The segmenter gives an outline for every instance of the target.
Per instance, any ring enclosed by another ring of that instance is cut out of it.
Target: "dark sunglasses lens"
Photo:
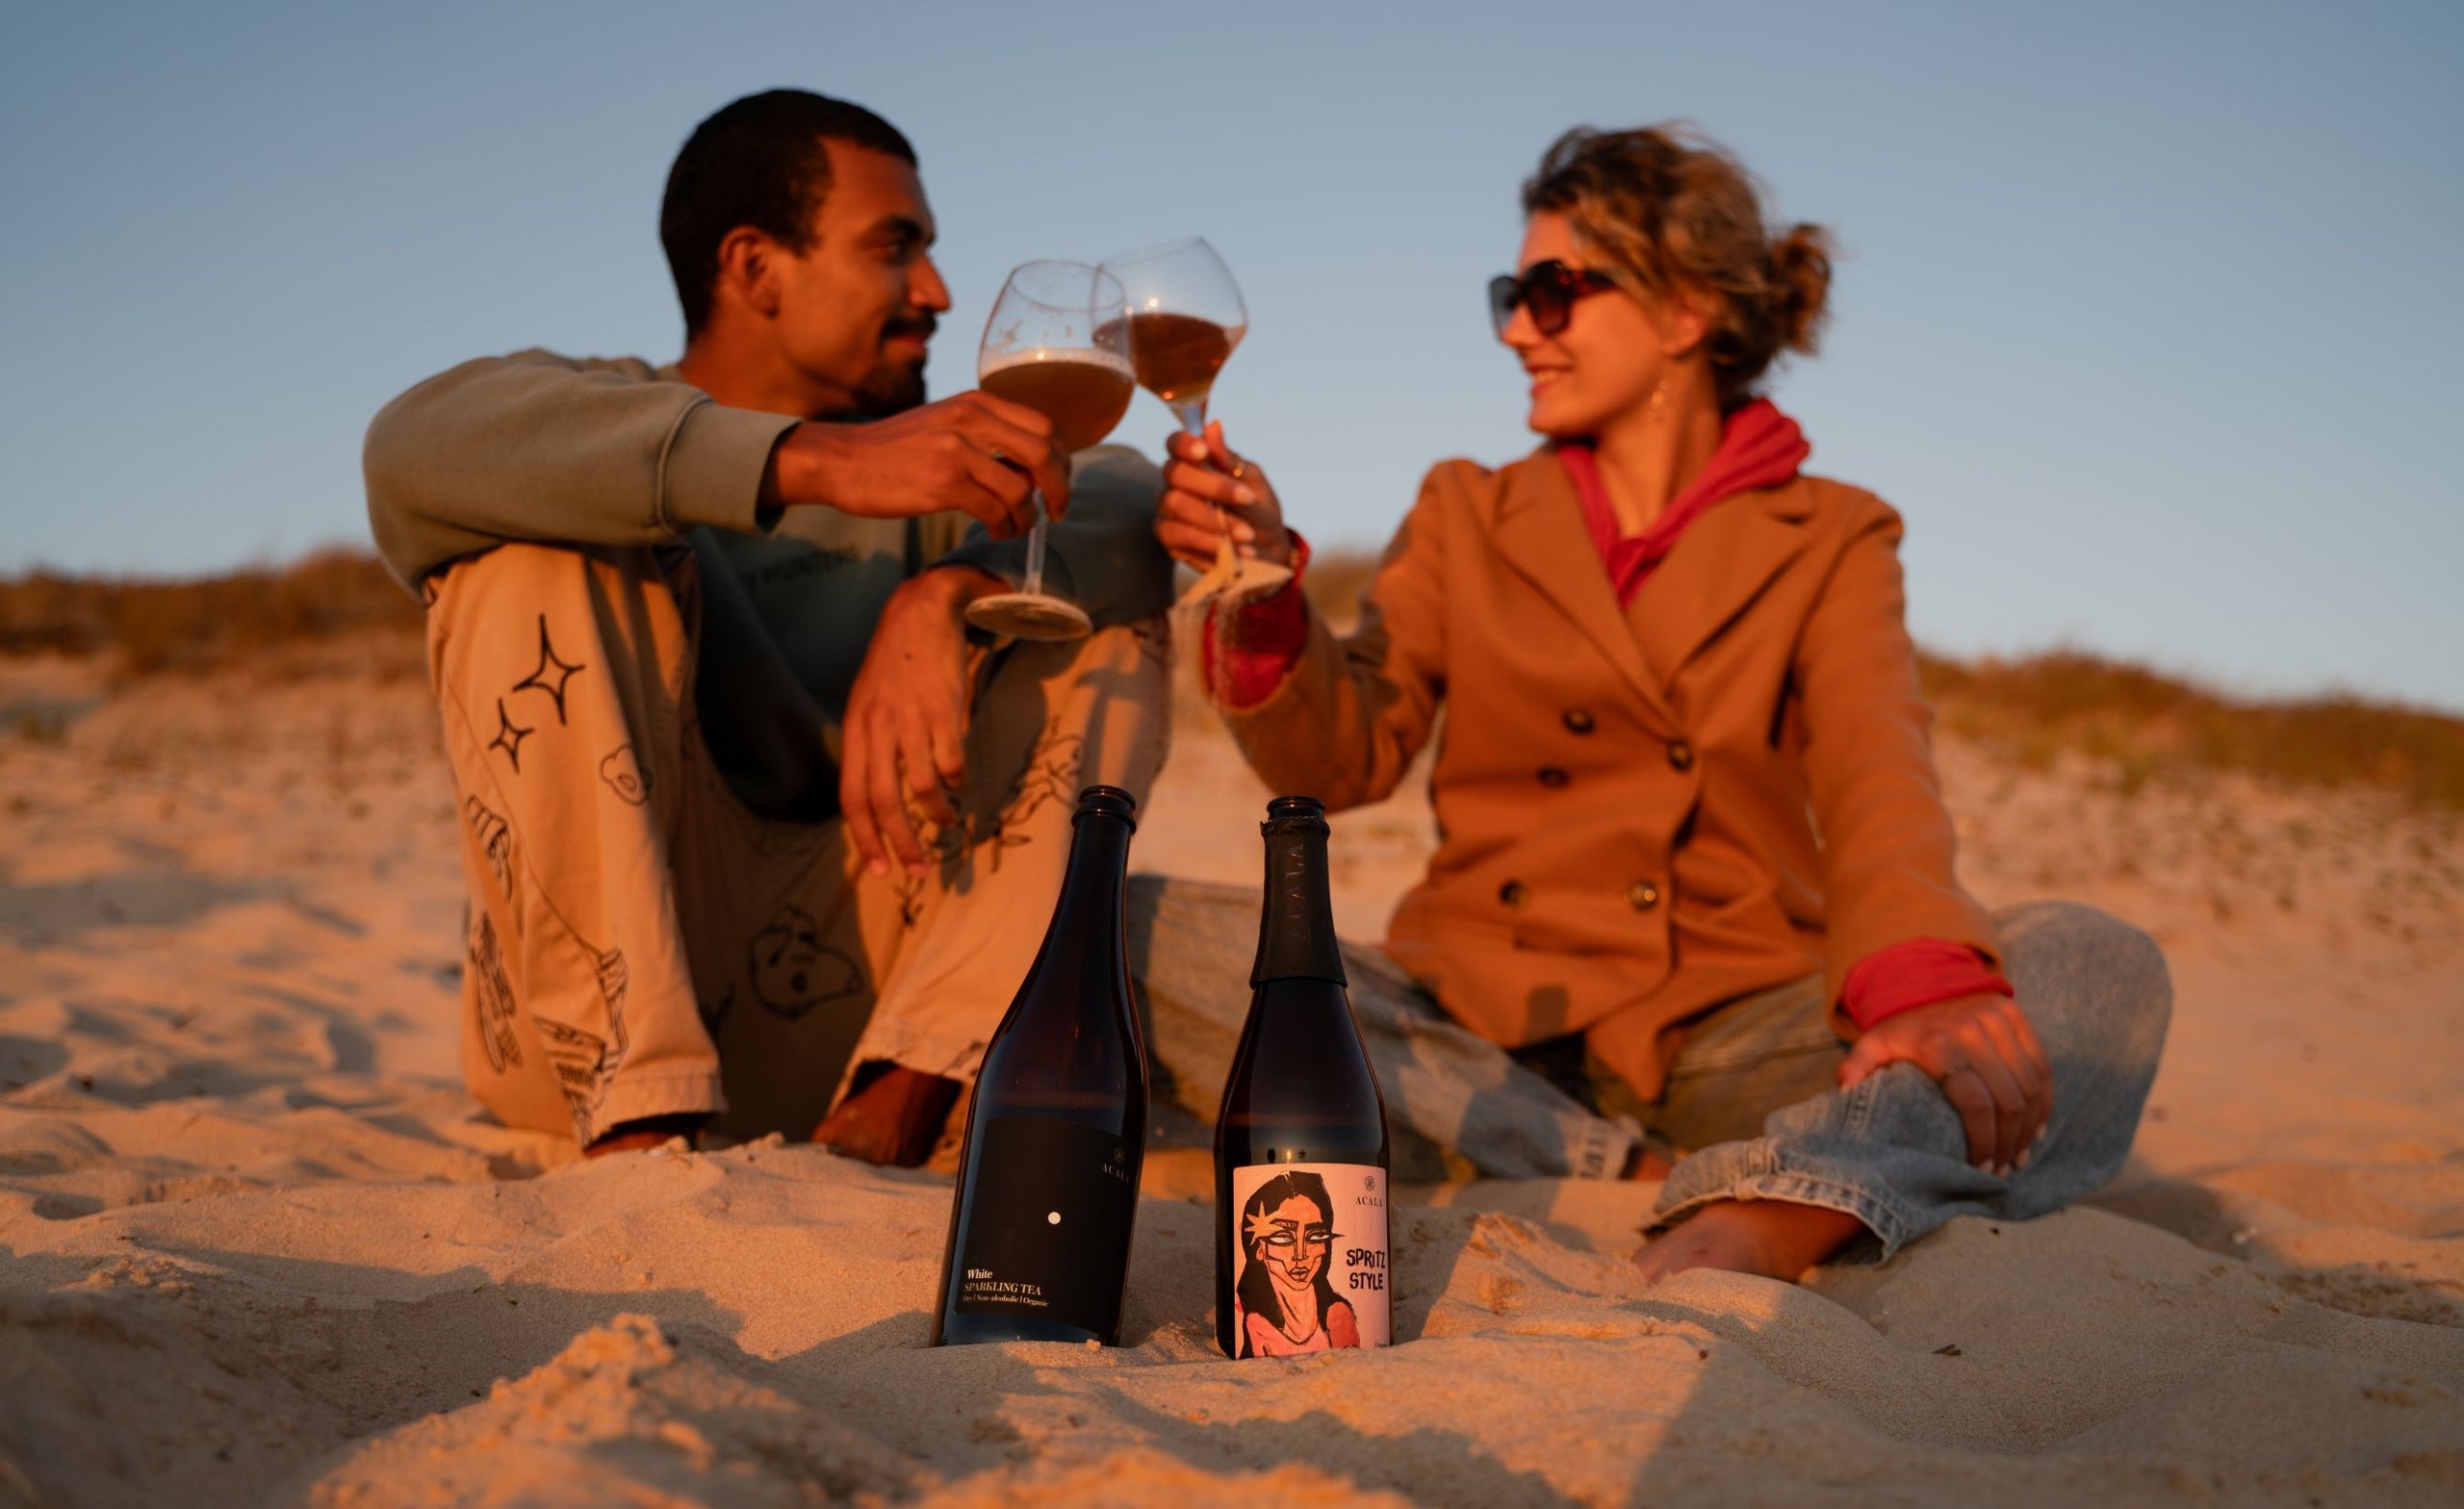
[[[1570,279],[1562,264],[1552,261],[1534,265],[1524,275],[1521,298],[1540,335],[1553,337],[1562,331],[1568,323],[1571,304]]]
[[[1495,332],[1502,339],[1512,319],[1514,311],[1521,297],[1521,286],[1518,279],[1510,275],[1499,275],[1491,279],[1487,286],[1489,308]]]

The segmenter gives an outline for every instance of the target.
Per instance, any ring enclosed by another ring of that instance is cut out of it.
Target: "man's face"
[[[845,393],[849,411],[877,419],[911,408],[924,401],[927,345],[939,315],[950,307],[949,294],[929,255],[937,228],[915,167],[895,157],[836,141],[826,141],[833,180],[815,217],[813,244],[801,256],[781,251],[781,300],[777,328],[788,360],[822,386]]]

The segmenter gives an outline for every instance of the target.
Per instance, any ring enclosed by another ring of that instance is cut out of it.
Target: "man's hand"
[[[911,792],[933,822],[947,825],[957,819],[947,794],[962,783],[969,693],[963,608],[977,597],[1009,589],[1000,578],[967,566],[933,569],[896,588],[878,621],[866,655],[851,689],[842,730],[840,803],[851,841],[873,874],[888,874],[892,853],[911,874],[923,874],[928,862],[904,798]]]
[[[1892,1061],[1911,1061],[1936,1080],[1964,1124],[1970,1163],[2003,1178],[2026,1164],[2049,1118],[2053,1103],[2053,1076],[2042,1046],[2015,1000],[1987,992],[1913,1009],[1886,1017],[1859,1038],[1835,1072],[1838,1086],[1845,1090]]]
[[[860,517],[907,518],[948,509],[962,510],[982,522],[995,539],[1020,535],[1033,524],[1030,489],[1040,487],[1053,518],[1065,514],[1069,495],[1067,458],[1055,450],[1051,422],[1036,411],[975,391],[880,421],[857,423],[804,422],[787,432],[774,448],[762,481],[760,501],[766,506],[826,505]]]

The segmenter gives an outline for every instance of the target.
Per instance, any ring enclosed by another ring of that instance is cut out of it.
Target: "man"
[[[805,1134],[874,1162],[922,1162],[1038,946],[1065,856],[1075,791],[1095,780],[1144,792],[1165,753],[1169,566],[1149,532],[1158,474],[1123,448],[1059,455],[1042,416],[975,392],[925,404],[926,346],[950,300],[930,255],[936,228],[907,140],[872,112],[814,94],[781,90],[737,100],[700,124],[672,166],[659,225],[687,325],[684,355],[670,368],[529,352],[458,366],[399,396],[372,422],[364,456],[372,532],[389,565],[426,601],[431,669],[456,787],[469,913],[464,1063],[474,1093],[508,1124],[571,1131],[590,1153],[651,1145],[713,1121],[731,1135]],[[1090,611],[1097,631],[1073,645],[970,643],[962,609],[1020,577],[1034,486],[1055,513],[1046,577]]]

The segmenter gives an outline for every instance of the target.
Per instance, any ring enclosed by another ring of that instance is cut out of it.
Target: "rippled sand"
[[[1397,1212],[1398,1348],[1237,1366],[1214,1354],[1204,1156],[1168,1150],[1151,1159],[1122,1348],[923,1348],[949,1186],[778,1143],[574,1163],[567,1148],[480,1121],[454,1071],[460,906],[449,799],[415,660],[344,644],[281,674],[150,680],[116,696],[75,663],[0,661],[0,1504],[327,1504],[1285,1503],[2014,1502],[2456,1503],[2464,1493],[2464,832],[2367,795],[2289,795],[2224,780],[2123,793],[2092,765],[2019,771],[1957,742],[1942,749],[1973,887],[1993,904],[2067,894],[2149,926],[2170,952],[2179,992],[2171,1048],[2132,1165],[2092,1206],[2027,1225],[1960,1221],[1884,1268],[1823,1271],[1802,1289],[1707,1273],[1643,1292],[1622,1263],[1649,1187],[1486,1183],[1429,1189]],[[1133,853],[1138,867],[1245,882],[1254,788],[1226,744],[1189,721]],[[1343,925],[1372,936],[1426,849],[1426,807],[1409,796],[1336,822]]]

